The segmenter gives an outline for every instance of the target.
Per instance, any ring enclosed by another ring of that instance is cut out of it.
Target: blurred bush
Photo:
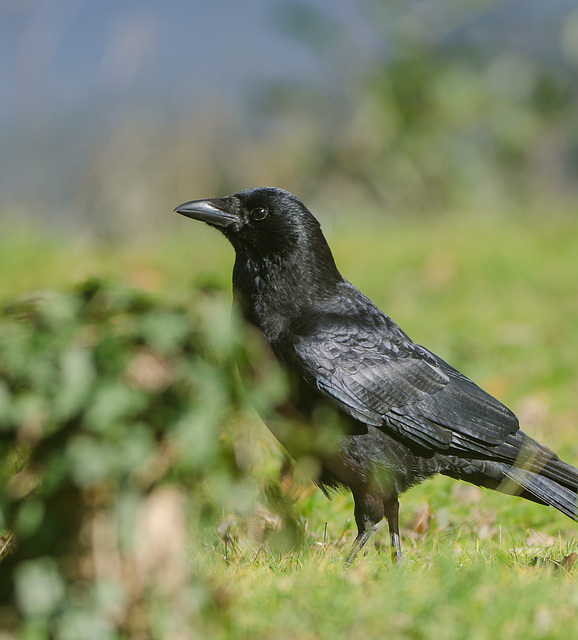
[[[441,38],[425,21],[398,29],[393,37],[386,28],[389,11],[374,4],[375,25],[384,25],[384,49],[358,65],[345,60],[344,28],[335,28],[332,17],[296,2],[280,28],[315,51],[337,77],[324,83],[275,79],[247,85],[247,110],[215,102],[183,112],[164,127],[132,117],[98,142],[79,178],[74,206],[92,224],[114,234],[131,228],[161,225],[158,212],[185,199],[228,194],[242,188],[268,185],[288,188],[314,207],[317,203],[337,211],[387,211],[389,215],[435,215],[444,211],[484,211],[490,214],[558,208],[574,210],[578,172],[578,125],[574,116],[578,97],[576,81],[577,59],[571,36],[578,21],[573,12],[559,28],[558,40],[548,39],[552,57],[533,49],[526,33],[522,47],[511,38],[494,47],[465,38]],[[451,33],[451,20],[443,27]]]
[[[257,498],[268,499],[249,472],[266,443],[255,442],[247,433],[245,409],[234,361],[244,359],[245,351],[233,340],[233,332],[241,330],[234,318],[231,326],[229,304],[211,292],[196,292],[186,305],[173,304],[122,286],[93,280],[68,293],[49,293],[12,302],[0,309],[0,551],[0,626],[29,638],[113,638],[119,628],[130,638],[156,631],[152,637],[169,638],[173,630],[200,619],[211,625],[211,611],[221,606],[218,588],[211,585],[197,565],[196,546],[217,542],[217,526],[223,539],[234,545],[231,523],[236,514],[247,515],[256,531],[253,539],[263,541],[267,529],[281,529],[280,519],[262,503],[255,508]],[[262,406],[276,401],[284,391],[282,381],[270,367],[264,364],[268,383],[247,391]],[[248,335],[244,343],[257,352],[260,344]],[[204,534],[203,523],[208,523],[209,535]]]
[[[504,215],[514,211],[575,210],[578,183],[577,54],[578,12],[572,2],[540,3],[457,2],[452,0],[429,3],[364,1],[347,12],[304,2],[277,2],[269,8],[270,27],[262,41],[291,39],[316,65],[308,70],[289,58],[280,61],[288,73],[270,75],[268,65],[243,64],[244,51],[239,52],[237,88],[221,96],[211,84],[198,81],[194,59],[182,76],[170,74],[160,86],[154,83],[154,70],[142,94],[129,82],[117,95],[103,94],[99,83],[69,111],[51,113],[50,74],[47,66],[46,86],[31,84],[14,129],[4,133],[12,152],[6,155],[0,218],[19,224],[25,219],[102,236],[131,236],[137,231],[154,232],[168,227],[164,213],[183,200],[228,194],[243,188],[269,185],[287,188],[308,203],[348,215],[362,210],[392,215],[433,215],[446,210]],[[37,58],[35,38],[23,43],[22,60]],[[144,31],[137,14],[125,24],[140,34]],[[46,38],[56,41],[63,36],[46,23]],[[27,75],[15,74],[15,85],[26,87]],[[228,36],[225,29],[214,37],[216,48]],[[112,66],[106,70],[113,81],[118,70]],[[119,56],[119,68],[128,61]],[[73,87],[77,75],[67,79]]]

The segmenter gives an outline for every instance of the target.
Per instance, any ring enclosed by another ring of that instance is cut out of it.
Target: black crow
[[[435,354],[412,341],[389,317],[340,275],[318,221],[294,195],[277,188],[246,189],[228,197],[187,202],[176,208],[177,213],[205,222],[223,233],[237,252],[233,273],[233,293],[245,318],[258,328],[294,384],[291,401],[303,420],[317,426],[328,405],[337,409],[343,432],[311,442],[309,454],[319,463],[318,484],[325,490],[346,486],[353,492],[358,533],[348,559],[355,557],[384,517],[388,520],[394,561],[401,560],[397,496],[415,484],[438,473],[554,507],[577,521],[578,470],[560,459],[555,453],[523,433],[513,412]],[[294,439],[280,437],[291,454],[300,448]]]

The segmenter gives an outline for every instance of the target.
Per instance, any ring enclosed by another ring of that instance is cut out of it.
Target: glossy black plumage
[[[220,229],[237,251],[232,280],[235,298],[247,320],[257,326],[293,380],[292,404],[302,420],[318,428],[319,407],[328,406],[339,410],[342,431],[334,434],[330,445],[311,442],[305,444],[320,463],[319,484],[323,487],[348,486],[354,495],[358,534],[350,558],[362,547],[384,516],[389,522],[394,558],[401,559],[398,522],[398,495],[413,485],[437,473],[518,495],[556,508],[575,520],[578,471],[519,430],[518,419],[509,409],[430,351],[414,343],[394,322],[340,275],[317,220],[295,196],[278,188],[249,189],[228,197],[188,202],[176,208],[178,212]],[[285,438],[284,444],[295,453],[295,442]]]

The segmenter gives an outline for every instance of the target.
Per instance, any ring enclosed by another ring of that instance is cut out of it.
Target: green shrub
[[[227,495],[235,492],[239,504],[244,490],[249,511],[256,493],[251,481],[243,482],[248,466],[240,459],[233,440],[223,428],[227,421],[244,419],[235,361],[244,354],[233,338],[228,304],[211,292],[191,294],[189,304],[172,304],[118,285],[91,280],[69,293],[49,293],[8,303],[0,310],[0,513],[3,538],[0,568],[0,616],[10,628],[22,624],[30,638],[43,638],[114,637],[118,627],[130,633],[185,620],[215,606],[215,598],[186,553],[203,538],[193,525],[206,517],[216,529]],[[164,602],[170,614],[157,603]]]

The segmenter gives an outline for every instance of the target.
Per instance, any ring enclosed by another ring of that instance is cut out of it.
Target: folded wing
[[[381,320],[362,321],[343,315],[333,314],[315,318],[306,329],[296,336],[294,343],[294,356],[305,377],[315,383],[320,392],[357,420],[378,427],[408,444],[435,452],[453,453],[473,457],[491,457],[493,449],[519,428],[517,417],[502,404],[448,364],[424,348],[414,343],[386,317]]]

